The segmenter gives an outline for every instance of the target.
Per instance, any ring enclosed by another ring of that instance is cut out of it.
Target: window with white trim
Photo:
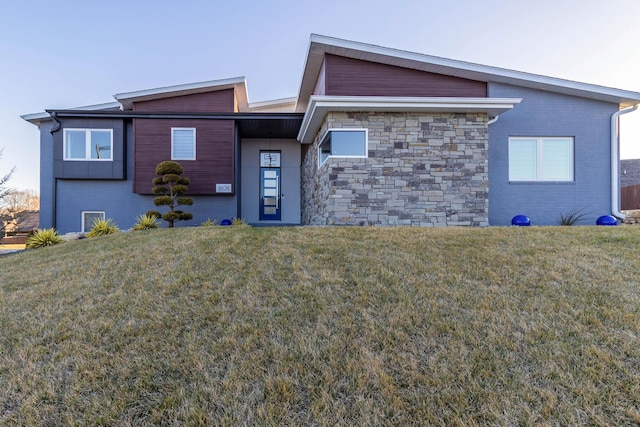
[[[70,128],[63,131],[63,159],[69,161],[112,161],[113,133],[113,129],[76,129]]]
[[[89,232],[93,226],[95,220],[105,220],[105,211],[82,211],[81,222],[81,228],[83,232]]]
[[[330,157],[359,158],[368,157],[368,129],[329,129],[319,146],[318,159],[319,167]]]
[[[196,160],[196,128],[171,128],[171,160]]]
[[[570,137],[510,137],[509,142],[509,181],[542,181],[565,182],[574,180],[574,139]]]

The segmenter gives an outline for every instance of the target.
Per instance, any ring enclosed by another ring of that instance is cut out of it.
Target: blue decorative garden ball
[[[232,221],[229,219],[223,219],[220,223],[221,226],[230,226],[232,225]]]
[[[517,215],[512,218],[511,224],[515,226],[530,226],[531,222],[529,218],[525,215]]]
[[[601,226],[617,226],[618,224],[617,219],[614,217],[610,215],[603,215],[598,218],[596,222],[596,225]]]

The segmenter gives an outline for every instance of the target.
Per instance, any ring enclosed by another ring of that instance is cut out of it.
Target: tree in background
[[[153,179],[154,186],[151,191],[158,196],[154,200],[155,206],[169,206],[169,212],[161,215],[162,219],[168,222],[170,228],[174,227],[174,222],[184,220],[189,220],[193,218],[193,214],[175,209],[182,205],[193,205],[193,198],[179,197],[187,192],[190,179],[181,176],[184,171],[183,167],[178,163],[174,161],[165,161],[158,164],[156,168],[156,173],[157,177]]]
[[[7,187],[7,183],[11,177],[15,170],[14,166],[8,173],[3,176],[0,176],[0,231],[5,232],[8,225],[12,223],[11,219],[7,217],[6,212],[5,214],[6,209],[4,206],[5,200],[8,196],[14,189]],[[2,157],[3,150],[0,149],[0,160]]]
[[[6,186],[7,181],[8,182],[15,170],[15,165],[7,174],[1,177],[0,178],[0,202],[1,204],[6,197],[12,190],[12,189]],[[0,160],[2,157],[3,150],[1,149],[0,149]]]
[[[39,197],[36,191],[32,190],[11,190],[5,197],[1,205],[3,207],[12,211],[39,211]]]
[[[39,209],[39,196],[34,190],[18,190],[8,189],[5,193],[2,200],[0,200],[0,230],[3,230],[5,233],[20,230],[22,226],[33,227],[37,227],[37,213]]]

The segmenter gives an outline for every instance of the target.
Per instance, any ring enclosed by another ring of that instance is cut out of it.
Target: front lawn
[[[0,257],[0,425],[425,425],[460,426],[485,425],[640,425],[640,227],[551,227],[462,229],[315,227],[278,228],[200,227],[132,232],[72,242]]]

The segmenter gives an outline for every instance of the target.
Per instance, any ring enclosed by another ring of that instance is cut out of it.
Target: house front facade
[[[640,93],[626,91],[424,55],[328,37],[312,35],[298,97],[250,104],[243,77],[116,94],[114,103],[26,115],[22,118],[39,126],[41,141],[41,227],[54,227],[63,232],[87,230],[94,218],[110,218],[123,228],[132,226],[137,216],[154,208],[151,189],[157,163],[168,159],[181,162],[191,183],[188,194],[195,202],[189,209],[195,219],[183,225],[196,225],[206,220],[241,217],[251,224],[469,226],[508,225],[514,215],[525,214],[537,225],[556,224],[562,213],[581,208],[594,218],[607,214],[619,216],[618,117],[640,104]]]

